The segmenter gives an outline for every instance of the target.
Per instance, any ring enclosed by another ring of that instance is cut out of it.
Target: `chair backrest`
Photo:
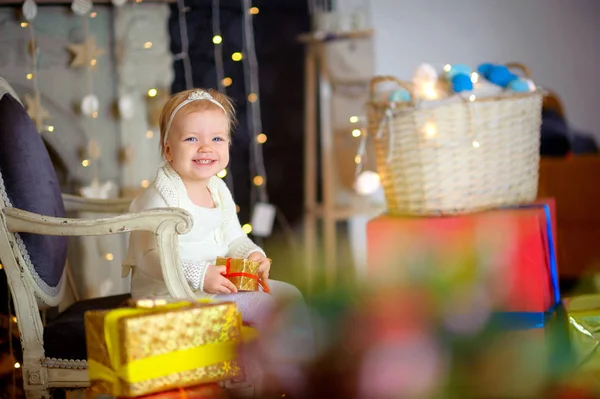
[[[0,78],[0,208],[13,207],[49,216],[64,217],[65,211],[58,180],[47,149],[34,123],[6,81]],[[34,289],[40,306],[55,306],[60,302],[64,287],[63,278],[67,253],[68,237],[16,233],[15,240],[18,244],[13,250],[13,256],[22,258],[20,263],[27,265],[25,272],[27,278]],[[0,254],[1,258],[11,254]]]

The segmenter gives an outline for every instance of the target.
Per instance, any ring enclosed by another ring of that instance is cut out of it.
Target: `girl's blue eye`
[[[186,139],[184,140],[186,141],[197,141],[197,138],[195,137],[190,137]]]
[[[217,137],[213,138],[213,140],[218,141],[226,141],[221,137]]]

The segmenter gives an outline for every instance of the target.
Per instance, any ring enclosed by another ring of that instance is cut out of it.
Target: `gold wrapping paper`
[[[219,381],[235,377],[239,372],[239,367],[235,360],[236,345],[242,340],[241,316],[235,303],[228,302],[216,303],[199,302],[179,302],[153,308],[127,308],[105,311],[90,311],[85,313],[85,326],[88,357],[88,370],[92,389],[98,392],[123,397],[133,397],[178,388]]]
[[[260,263],[252,260],[239,258],[228,258],[218,257],[216,261],[216,266],[229,266],[228,268],[226,277],[234,284],[239,291],[258,291],[259,287],[258,272]]]
[[[569,320],[569,333],[574,352],[578,363],[584,370],[600,372],[600,294],[592,294],[568,298],[564,300]]]

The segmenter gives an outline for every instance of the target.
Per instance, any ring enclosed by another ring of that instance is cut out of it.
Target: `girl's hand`
[[[258,274],[260,279],[264,282],[268,282],[269,277],[269,273],[271,265],[271,261],[264,255],[260,252],[252,252],[248,257],[249,260],[256,261],[260,263]]]
[[[226,266],[209,265],[205,275],[203,289],[204,292],[211,294],[228,294],[237,293],[237,289],[233,283],[225,277],[226,273]]]

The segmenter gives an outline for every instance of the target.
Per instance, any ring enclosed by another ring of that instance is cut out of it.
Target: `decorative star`
[[[42,106],[39,94],[32,97],[27,94],[25,96],[25,100],[27,112],[30,117],[36,125],[37,130],[41,132],[44,124],[44,120],[48,119],[50,116],[49,112]]]
[[[70,64],[70,67],[75,68],[88,66],[92,66],[92,60],[96,60],[100,56],[104,54],[104,50],[100,48],[96,47],[95,38],[91,37],[86,42],[78,44],[69,44],[67,47],[68,49],[74,56]]]

